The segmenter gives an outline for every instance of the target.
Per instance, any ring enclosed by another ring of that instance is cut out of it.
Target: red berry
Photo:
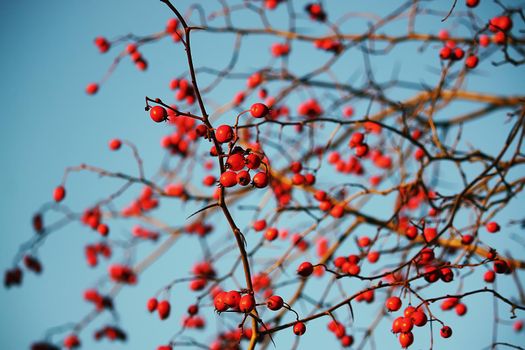
[[[440,333],[441,337],[445,338],[449,338],[452,334],[452,329],[448,326],[443,326],[440,331]]]
[[[85,90],[88,95],[93,95],[97,93],[99,88],[99,85],[96,83],[91,83],[87,85]]]
[[[484,281],[488,283],[490,283],[494,282],[496,275],[494,271],[490,270],[488,271],[486,271],[484,275]]]
[[[489,233],[495,233],[499,231],[500,231],[500,227],[498,223],[494,222],[490,222],[486,224],[486,228]]]
[[[234,133],[232,127],[228,125],[221,125],[216,129],[215,134],[216,140],[220,143],[226,143],[231,141],[234,137]]]
[[[214,297],[214,304],[215,308],[218,312],[222,312],[227,310],[229,307],[225,302],[224,298],[225,299],[227,292],[221,291]]]
[[[313,272],[313,265],[309,262],[304,262],[300,264],[297,270],[297,274],[303,277],[307,277],[311,275]]]
[[[412,332],[408,332],[404,333],[401,333],[399,337],[399,342],[402,347],[403,348],[407,348],[413,343],[414,339]]]
[[[251,177],[248,171],[243,170],[238,173],[237,174],[237,181],[241,186],[245,186],[249,184],[251,180]]]
[[[156,298],[150,298],[147,303],[147,310],[150,312],[152,312],[156,310],[158,305],[158,302]]]
[[[269,309],[273,311],[276,311],[282,308],[284,304],[284,303],[283,299],[279,296],[275,295],[273,295],[267,299],[266,304]]]
[[[238,309],[241,296],[239,292],[234,290],[227,292],[225,296],[224,297],[224,302],[230,307],[236,309]]]
[[[187,312],[188,310],[188,314],[194,316],[192,315],[196,315],[198,313],[199,309],[198,305],[194,304],[189,306]]]
[[[475,68],[478,64],[479,60],[478,57],[474,55],[471,55],[467,57],[465,61],[465,64],[467,68],[471,69]]]
[[[253,170],[258,169],[261,163],[261,159],[260,158],[257,154],[251,153],[246,157],[246,165],[248,168]]]
[[[237,175],[235,172],[231,171],[227,171],[222,174],[221,173],[220,181],[221,185],[225,187],[232,187],[236,185],[237,183]]]
[[[472,8],[473,8],[478,6],[480,2],[480,0],[466,0],[466,6]]]
[[[169,317],[171,308],[170,304],[167,300],[163,300],[158,304],[157,309],[160,319],[163,320],[167,319]]]
[[[299,336],[303,335],[306,331],[306,327],[304,323],[300,322],[296,322],[293,327],[293,332],[298,336]]]
[[[253,295],[249,294],[248,294],[241,297],[238,304],[239,305],[239,309],[240,311],[245,313],[249,313],[254,309],[255,305],[255,301]]]
[[[262,219],[263,220],[258,220],[253,223],[253,227],[255,231],[261,231],[265,229],[267,224],[266,225],[266,220]]]
[[[114,151],[119,150],[122,144],[121,140],[117,139],[111,139],[109,143],[109,148]]]
[[[261,118],[265,117],[268,114],[269,110],[267,106],[265,104],[261,103],[256,103],[251,106],[250,111],[251,115],[255,118]]]
[[[64,187],[63,186],[59,186],[55,188],[53,195],[54,199],[56,202],[60,202],[65,198],[66,192]]]
[[[150,109],[150,116],[152,120],[158,123],[165,121],[167,118],[167,112],[165,108],[161,106],[155,106]]]
[[[402,302],[400,298],[396,296],[392,296],[387,299],[385,305],[388,311],[392,312],[397,311],[401,308],[402,304]]]
[[[268,175],[264,172],[260,172],[256,174],[255,174],[252,180],[253,185],[258,188],[263,188],[267,186],[268,184]]]
[[[264,235],[265,237],[268,241],[272,241],[275,240],[278,236],[278,230],[275,228],[268,228],[270,229],[266,230]]]
[[[412,320],[414,325],[418,327],[422,327],[422,326],[426,325],[427,321],[427,317],[425,313],[421,310],[417,310],[410,315],[410,317]]]
[[[458,316],[462,316],[466,314],[467,313],[467,309],[466,305],[462,303],[458,303],[455,307],[455,311]]]
[[[353,148],[359,145],[363,144],[364,138],[364,134],[360,132],[355,132],[357,133],[352,134],[352,136],[349,143],[350,148]]]
[[[228,157],[226,162],[230,169],[234,171],[238,171],[243,169],[245,165],[245,160],[243,155],[239,153],[234,153],[236,154],[233,154]]]

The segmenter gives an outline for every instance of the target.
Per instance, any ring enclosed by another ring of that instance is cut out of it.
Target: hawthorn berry
[[[161,106],[155,106],[150,109],[150,116],[152,120],[158,123],[165,121],[167,118],[167,112],[165,108]]]
[[[251,115],[255,118],[262,118],[266,116],[269,112],[269,109],[265,104],[261,103],[256,103],[251,106],[250,111]]]
[[[400,298],[396,296],[392,296],[387,299],[385,305],[388,311],[392,312],[397,311],[401,308],[402,304],[402,302]]]
[[[299,336],[303,335],[306,331],[306,327],[304,323],[302,322],[296,322],[293,327],[293,332],[298,336]]]
[[[221,291],[214,297],[214,304],[215,308],[218,312],[222,312],[228,310],[229,306],[226,304],[224,299],[225,299],[227,292]]]
[[[275,311],[279,310],[283,307],[284,303],[283,299],[280,296],[276,295],[272,295],[266,300],[266,304],[269,309],[273,311]]]
[[[238,171],[243,169],[245,165],[245,160],[243,155],[239,153],[236,153],[229,156],[228,157],[226,163],[229,167],[230,169],[234,171]]]
[[[477,56],[473,55],[469,55],[465,60],[465,64],[467,68],[471,69],[475,68],[478,64],[479,60]]]
[[[115,151],[120,149],[122,144],[121,140],[117,139],[113,139],[109,141],[109,146],[110,150],[111,150]]]
[[[232,127],[228,125],[221,125],[216,129],[215,134],[216,140],[220,143],[226,143],[232,141],[234,137],[234,133]]]
[[[313,272],[313,265],[309,262],[304,262],[300,264],[297,270],[297,274],[303,277],[307,277],[311,275]]]
[[[225,171],[221,176],[219,181],[223,187],[232,187],[236,185],[237,183],[237,175],[235,172],[231,171]]]
[[[241,297],[238,304],[239,310],[244,313],[249,313],[254,309],[255,305],[255,301],[253,295],[249,294],[248,294]]]
[[[407,332],[405,333],[401,333],[399,336],[399,342],[403,349],[404,348],[408,348],[413,343],[414,339],[413,333],[411,332]]]
[[[252,182],[255,187],[259,188],[263,188],[267,186],[268,184],[268,175],[264,172],[259,172],[253,176]]]
[[[87,85],[85,90],[88,95],[93,95],[97,93],[99,88],[99,85],[96,83],[91,83]]]
[[[472,8],[473,8],[478,6],[480,2],[480,0],[466,0],[466,6]]]
[[[64,186],[59,186],[54,189],[53,195],[55,202],[60,202],[65,198],[66,192]]]
[[[499,231],[500,231],[500,227],[498,223],[493,221],[488,223],[485,225],[486,229],[489,233],[495,233]]]
[[[164,300],[160,302],[159,302],[157,307],[157,311],[160,319],[163,320],[167,319],[169,317],[171,309],[171,306],[169,302],[170,301]]]
[[[237,174],[237,182],[242,186],[247,186],[249,183],[250,185],[251,177],[248,171],[243,170],[238,173]]]
[[[452,329],[448,326],[444,326],[440,329],[440,333],[441,337],[446,338],[447,338],[451,337],[452,333]]]

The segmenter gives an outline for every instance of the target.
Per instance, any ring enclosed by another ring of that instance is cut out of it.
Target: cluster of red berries
[[[148,64],[147,62],[139,51],[137,45],[133,44],[128,44],[126,48],[127,53],[129,54],[137,69],[144,71],[148,68]]]
[[[362,164],[358,158],[354,156],[349,157],[348,161],[346,161],[342,158],[340,153],[336,151],[329,153],[327,159],[328,163],[332,165],[336,171],[340,173],[347,174],[364,175],[364,168]]]
[[[141,239],[146,240],[156,241],[159,237],[159,233],[154,231],[149,230],[139,225],[135,225],[132,229],[132,235],[137,238]]]
[[[167,34],[171,35],[174,42],[180,42],[183,37],[184,33],[183,32],[179,27],[180,23],[177,18],[172,18],[167,21],[165,30]]]
[[[360,257],[354,254],[352,254],[347,257],[339,256],[334,259],[334,265],[341,273],[351,275],[358,275],[360,272],[360,266],[358,265],[360,261]]]
[[[97,311],[101,311],[105,309],[112,310],[113,308],[113,303],[112,299],[108,296],[105,296],[101,294],[95,289],[88,289],[84,291],[84,300],[89,301],[87,302],[93,303]]]
[[[253,295],[248,293],[243,295],[238,291],[232,290],[227,292],[222,291],[215,295],[213,300],[215,308],[218,312],[222,312],[226,311],[230,309],[234,311],[239,311],[243,313],[250,313],[255,307],[256,303]]]
[[[126,333],[121,329],[115,326],[111,326],[107,325],[109,326],[105,326],[100,329],[95,331],[94,336],[95,340],[99,341],[105,338],[111,341],[126,341],[127,337]]]
[[[213,225],[201,222],[202,221],[196,221],[194,222],[189,224],[185,226],[184,230],[188,233],[197,235],[203,237],[207,235],[212,232],[214,228]]]
[[[226,163],[228,170],[221,174],[219,181],[222,186],[227,188],[232,187],[238,184],[242,186],[246,186],[250,184],[258,188],[263,188],[267,186],[269,182],[269,175],[265,172],[258,172],[251,178],[249,171],[258,169],[262,163],[260,156],[255,153],[251,152],[248,153],[239,147],[235,147],[227,158]],[[223,139],[223,132],[220,133],[218,128],[216,134],[217,139]]]
[[[512,29],[513,25],[512,19],[508,16],[505,15],[501,16],[497,16],[489,20],[489,30],[494,33],[495,33],[492,38],[493,42],[499,45],[503,45],[507,42],[508,32]]]
[[[269,274],[264,273],[260,273],[253,276],[252,277],[252,284],[254,292],[263,292],[263,297],[267,298],[273,294],[273,291],[271,287],[272,283],[271,277],[267,275]]]
[[[355,132],[357,133],[352,134],[351,138],[349,142],[349,147],[354,150],[355,155],[360,158],[366,156],[368,153],[369,149],[368,145],[364,142],[365,136],[364,134],[360,132]]]
[[[192,105],[195,103],[196,97],[194,89],[190,84],[188,80],[184,79],[173,79],[170,83],[170,90],[177,90],[175,95],[175,99],[179,101],[185,100],[187,104]]]
[[[99,207],[95,207],[93,208],[89,208],[84,211],[81,218],[81,222],[86,226],[90,227],[93,230],[97,231],[101,235],[106,237],[109,233],[109,226],[101,222],[102,218],[102,214]]]
[[[324,51],[336,53],[336,54],[342,52],[343,48],[344,48],[342,43],[340,41],[333,39],[327,38],[323,38],[325,39],[316,39],[314,42],[314,46],[318,49],[324,50]]]
[[[312,98],[305,101],[300,104],[299,105],[297,111],[298,115],[305,116],[311,118],[316,118],[323,114],[324,112],[323,108],[321,106],[317,100]]]
[[[199,262],[194,265],[192,269],[192,273],[194,274],[195,278],[190,283],[190,289],[194,291],[198,291],[205,288],[209,280],[214,278],[216,276],[216,272],[212,264],[207,261],[202,261],[204,262]]]
[[[150,298],[147,302],[146,306],[148,311],[152,313],[157,310],[158,315],[161,320],[166,320],[170,315],[171,310],[171,306],[168,300],[161,300],[160,302],[155,298]]]
[[[443,301],[440,306],[443,311],[446,311],[454,309],[456,313],[458,316],[462,316],[466,314],[467,312],[467,306],[463,303],[460,302],[460,299],[452,297],[453,298],[448,298]]]
[[[290,168],[290,169],[294,175],[292,177],[292,183],[297,186],[306,185],[306,186],[310,186],[314,184],[316,179],[314,174],[310,173],[300,174],[303,169],[302,163],[296,161],[291,163]]]
[[[393,321],[392,328],[392,332],[399,335],[398,341],[403,348],[407,348],[414,342],[414,336],[412,331],[414,326],[418,327],[422,327],[426,325],[428,320],[427,316],[422,309],[417,308],[417,309],[412,306],[408,306],[404,311],[403,316],[398,317]],[[387,299],[385,305],[388,311],[393,312],[397,311],[401,308],[402,304],[401,300],[397,297],[394,296]]]
[[[111,44],[106,38],[102,37],[96,37],[94,40],[95,45],[101,53],[105,53],[110,50]]]
[[[107,259],[111,257],[112,252],[111,247],[107,244],[103,242],[98,242],[100,243],[90,244],[86,245],[85,250],[85,255],[88,265],[92,267],[97,266],[98,262],[98,256],[100,255]]]
[[[128,206],[122,209],[121,214],[125,217],[138,216],[151,210],[157,208],[159,203],[157,198],[153,197],[153,190],[150,186],[145,186],[141,192],[140,196],[135,200]]]
[[[21,285],[23,276],[23,272],[22,271],[19,267],[15,267],[6,271],[4,275],[4,285],[7,289],[8,288],[12,286],[17,286]]]
[[[114,265],[109,266],[108,270],[110,279],[118,283],[130,284],[132,285],[137,283],[137,276],[135,272],[134,272],[132,268],[126,265],[116,264],[112,264]]]
[[[344,325],[337,321],[333,320],[328,323],[328,330],[334,334],[340,341],[342,347],[349,347],[354,343],[354,339],[353,336],[346,334],[346,329]]]

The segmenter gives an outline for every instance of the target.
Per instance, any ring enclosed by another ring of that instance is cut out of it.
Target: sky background
[[[85,163],[133,173],[135,169],[129,150],[113,153],[108,150],[107,141],[114,137],[133,140],[145,160],[146,175],[152,175],[164,157],[158,141],[168,131],[160,125],[154,125],[144,111],[144,96],[169,98],[168,82],[186,69],[183,48],[166,39],[141,50],[151,65],[146,73],[140,72],[125,59],[95,97],[84,94],[86,83],[99,80],[111,63],[116,52],[100,55],[93,44],[93,38],[101,34],[111,39],[126,33],[147,34],[162,30],[171,15],[160,1],[123,0],[89,1],[28,1],[0,1],[0,102],[1,108],[0,129],[0,220],[2,227],[0,238],[0,269],[9,269],[18,246],[32,237],[31,216],[50,199],[54,187],[61,182],[64,167]],[[32,341],[41,339],[48,328],[77,320],[89,312],[91,306],[81,300],[82,291],[93,284],[105,270],[105,265],[94,271],[86,267],[82,245],[93,241],[93,236],[78,224],[74,223],[50,237],[37,254],[44,265],[44,276],[25,274],[22,288],[0,289],[0,346],[8,350],[27,349]],[[145,300],[175,276],[172,271],[188,271],[190,267],[187,257],[200,254],[197,244],[184,237],[171,251],[141,277],[139,287],[124,289],[116,303],[122,314],[122,326],[131,335],[127,344],[94,344],[90,336],[94,328],[90,326],[81,337],[86,349],[151,349],[165,341],[178,329],[181,311],[191,302],[187,291],[173,291],[174,305],[182,305],[170,320],[162,323],[155,317],[148,316],[144,309]],[[490,342],[492,302],[488,296],[476,296],[468,300],[469,314],[462,320],[450,312],[446,316],[457,335],[448,340],[435,339],[436,349],[479,349]],[[430,48],[420,54],[409,44],[386,56],[373,59],[377,80],[386,81],[396,66],[402,78],[412,81],[436,81],[430,66],[438,67],[437,48]],[[486,61],[468,83],[475,91],[508,94],[524,93],[524,68],[500,67],[495,78],[493,67]],[[68,205],[78,211],[116,188],[120,182],[98,178],[90,174],[74,174],[68,182]],[[465,130],[464,137],[477,147],[493,153],[508,129],[500,112]],[[231,37],[213,37],[213,39],[197,33],[194,37],[196,64],[220,68],[227,63],[232,42]],[[345,8],[358,12],[372,7],[377,14],[385,14],[397,1],[332,0],[327,2],[328,13],[336,15]],[[242,52],[241,71],[248,72],[268,60],[267,48],[273,40],[263,37],[257,45],[248,43]],[[339,348],[333,336],[324,331],[326,321],[313,322],[300,349]],[[306,49],[298,45],[291,58],[297,72],[309,69],[319,53],[304,54]],[[343,74],[361,80],[362,59],[358,53],[337,65]],[[234,80],[213,94],[213,101],[222,104],[230,100],[234,92],[244,87],[244,82]],[[396,338],[389,333],[387,323],[378,328],[376,341],[379,349],[398,348]],[[502,222],[522,217],[524,201],[521,195],[497,218]],[[179,223],[191,212],[191,207],[180,210],[160,209],[159,215]],[[370,324],[376,311],[358,305],[356,326]],[[501,340],[525,345],[525,338],[507,327],[501,329]],[[437,31],[441,25],[438,17],[420,22],[421,31]],[[428,332],[419,329],[413,349],[428,348]],[[494,9],[492,2],[482,1],[481,16],[487,19]],[[112,236],[125,237],[127,225],[112,226]],[[291,337],[278,337],[277,349],[288,349]],[[282,8],[271,15],[272,23],[281,24],[284,12]],[[366,22],[348,23],[349,30],[359,30]],[[202,7],[218,8],[215,1],[202,1]],[[357,104],[357,116],[365,112],[367,104]],[[505,247],[524,258],[519,247]],[[153,247],[146,244],[138,254],[151,251]],[[208,324],[212,328],[221,322],[217,317]],[[512,282],[507,282],[509,294],[515,293]],[[399,100],[412,92],[398,91]],[[190,1],[180,1],[180,7],[186,9]],[[490,237],[486,241],[497,246],[496,238]],[[392,34],[405,27],[390,27]],[[249,17],[238,24],[249,25]],[[106,320],[103,316],[96,324],[100,326]],[[458,33],[465,33],[463,27],[457,26]],[[524,234],[514,229],[510,234]],[[455,181],[450,174],[451,188]]]

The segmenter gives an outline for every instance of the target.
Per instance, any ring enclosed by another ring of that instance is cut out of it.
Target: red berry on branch
[[[302,322],[296,322],[293,327],[293,332],[298,336],[299,336],[303,335],[306,331],[306,327],[304,323]]]
[[[60,202],[65,198],[66,192],[64,187],[63,186],[59,186],[55,188],[53,193],[53,197],[55,201],[56,202]]]
[[[93,95],[97,93],[99,88],[99,85],[96,83],[91,83],[87,85],[85,90],[88,95]]]
[[[311,275],[313,272],[313,265],[309,262],[304,262],[300,264],[297,270],[297,274],[303,277],[307,277]]]
[[[109,145],[110,150],[111,150],[115,151],[120,149],[122,144],[121,140],[117,139],[113,139],[111,140],[110,140],[108,145]]]
[[[269,112],[269,110],[267,106],[265,104],[261,103],[256,103],[251,106],[250,111],[251,115],[255,118],[262,118],[266,116]]]
[[[452,333],[452,329],[448,326],[443,326],[440,331],[440,333],[441,337],[446,338],[447,338],[451,337]]]
[[[402,302],[400,298],[396,296],[392,296],[394,297],[389,297],[386,301],[385,305],[388,311],[392,312],[397,311],[401,308],[402,304]]]
[[[220,143],[226,143],[232,141],[234,137],[234,133],[232,127],[228,125],[221,125],[216,129],[215,134],[216,140]]]
[[[165,108],[161,106],[155,106],[150,109],[150,116],[152,120],[158,123],[165,121],[167,118],[167,112]]]

